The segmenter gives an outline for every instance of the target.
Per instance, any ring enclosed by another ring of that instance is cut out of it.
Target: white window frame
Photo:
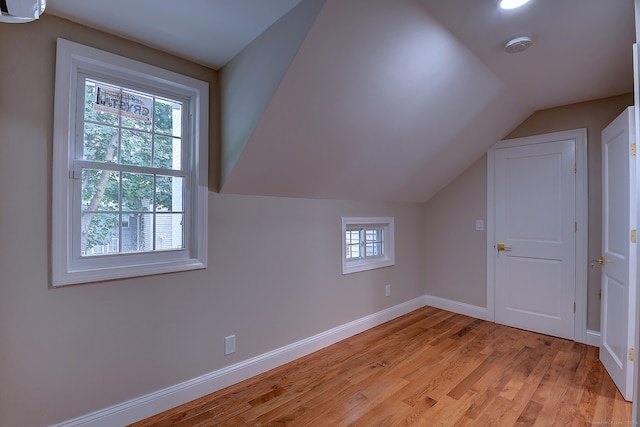
[[[206,268],[207,257],[208,185],[208,115],[209,93],[208,83],[137,61],[59,38],[57,44],[55,88],[52,182],[52,286],[59,286]],[[73,200],[73,184],[76,137],[76,105],[82,97],[77,96],[79,73],[98,78],[102,76],[122,83],[173,94],[187,100],[190,120],[183,127],[188,138],[187,183],[185,190],[185,248],[178,250],[132,253],[85,257],[79,255],[79,242],[73,242],[74,228],[79,226],[80,202]]]
[[[342,239],[342,275],[395,265],[394,242],[394,217],[342,217],[342,227],[341,231]],[[367,229],[383,229],[383,256],[368,257],[348,260],[346,246],[346,231],[360,228]]]

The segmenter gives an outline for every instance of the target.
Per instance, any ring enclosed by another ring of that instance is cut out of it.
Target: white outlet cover
[[[229,336],[225,337],[225,355],[229,355],[230,354],[235,353],[236,349],[235,350],[236,344],[236,339],[235,335],[231,335],[233,336]]]

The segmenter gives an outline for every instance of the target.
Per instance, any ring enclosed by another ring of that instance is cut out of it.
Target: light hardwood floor
[[[134,427],[272,426],[545,426],[631,425],[631,403],[625,402],[599,361],[597,348],[565,340],[507,327],[429,307],[425,307],[394,320],[248,380],[135,424]]]

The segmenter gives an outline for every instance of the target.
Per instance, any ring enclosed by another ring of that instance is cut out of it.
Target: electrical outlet
[[[388,297],[390,296],[391,292],[391,286],[392,285],[389,284],[385,285],[385,296]]]
[[[225,355],[228,355],[236,352],[236,337],[235,335],[231,335],[224,338],[225,346]]]

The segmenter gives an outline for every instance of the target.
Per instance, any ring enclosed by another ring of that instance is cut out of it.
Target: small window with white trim
[[[380,218],[358,217],[342,217],[342,272],[346,274],[394,265],[395,261],[394,252],[394,219],[389,217]]]
[[[55,97],[52,232],[52,284],[57,286],[202,268],[206,266],[207,218],[208,83],[116,55],[58,38]]]

